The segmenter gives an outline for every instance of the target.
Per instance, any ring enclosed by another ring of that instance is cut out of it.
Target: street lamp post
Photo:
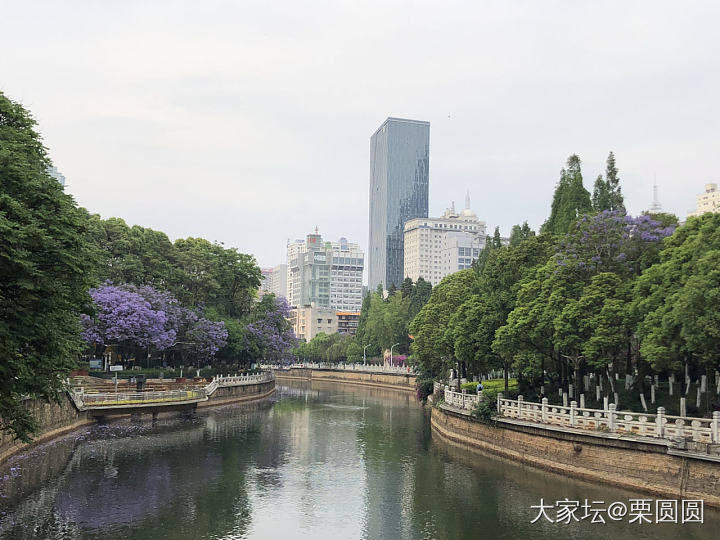
[[[392,352],[394,347],[400,344],[398,343],[391,345],[390,354],[390,366],[393,366]]]
[[[366,349],[372,344],[368,344],[364,346],[363,351],[363,365],[366,366]]]

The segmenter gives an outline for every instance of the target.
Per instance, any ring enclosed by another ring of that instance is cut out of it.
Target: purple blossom
[[[190,345],[189,349],[206,358],[213,356],[227,341],[227,331],[223,322],[214,322],[202,317],[197,312],[184,308],[168,291],[160,291],[150,286],[139,287],[128,284],[116,286],[107,281],[103,286],[89,290],[95,309],[95,316],[81,314],[81,322],[83,327],[82,338],[90,344],[105,346],[113,345],[118,347],[124,357],[140,351],[149,352],[150,347],[158,351],[164,351],[180,343]]]
[[[282,360],[288,357],[297,340],[288,319],[290,315],[290,308],[285,298],[276,298],[274,307],[264,313],[262,317],[247,326],[246,346],[253,350],[265,360]]]
[[[647,215],[635,217],[623,215],[616,211],[603,211],[598,214],[577,222],[574,230],[568,233],[562,245],[558,265],[563,266],[575,261],[573,265],[587,271],[602,271],[639,273],[648,261],[647,253],[657,253],[663,239],[673,234],[674,227],[664,227]]]
[[[155,310],[148,301],[136,292],[108,284],[89,291],[96,309],[96,316],[92,318],[86,315],[80,319],[84,327],[82,337],[90,343],[105,345],[117,345],[121,347],[135,346],[141,348],[152,346],[158,350],[164,350],[171,346],[176,336],[176,331],[168,325],[168,317],[164,311]]]

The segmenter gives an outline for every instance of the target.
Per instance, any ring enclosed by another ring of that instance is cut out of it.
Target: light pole
[[[363,351],[363,365],[366,366],[366,349],[372,344],[368,344],[364,346]]]
[[[394,347],[400,344],[398,343],[391,345],[390,354],[390,366],[393,366],[392,353]]]

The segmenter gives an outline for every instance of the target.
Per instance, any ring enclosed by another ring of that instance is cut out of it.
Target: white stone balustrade
[[[475,394],[469,394],[462,392],[458,393],[450,390],[448,386],[445,386],[444,391],[444,399],[446,404],[460,409],[472,411],[479,402],[479,397]]]
[[[667,439],[689,439],[696,442],[720,444],[720,412],[713,412],[713,418],[702,418],[667,416],[663,407],[658,408],[657,414],[639,413],[627,411],[616,411],[615,404],[609,404],[608,410],[591,409],[578,407],[575,401],[570,402],[570,406],[550,405],[545,397],[541,403],[525,402],[521,396],[516,400],[502,398],[502,394],[498,394],[497,407],[499,416],[558,426]]]
[[[399,366],[379,365],[356,363],[357,364],[329,363],[299,363],[286,366],[267,366],[275,369],[292,368],[325,369],[343,371],[360,371],[378,373],[414,374],[413,368],[409,366]]]

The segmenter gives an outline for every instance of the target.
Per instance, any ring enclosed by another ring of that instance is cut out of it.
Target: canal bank
[[[483,423],[463,412],[446,407],[431,407],[431,428],[442,440],[467,449],[496,455],[564,475],[586,480],[678,499],[703,499],[708,506],[720,507],[720,460],[714,457],[675,453],[670,454],[667,443],[646,438],[642,440],[610,434],[591,433],[545,426],[509,419],[499,419],[490,424]]]
[[[706,507],[704,524],[632,524],[628,519],[599,524],[584,520],[567,523],[533,522],[540,501],[628,501],[643,494],[576,480],[491,455],[485,456],[443,442],[431,432],[430,415],[409,392],[324,381],[278,382],[276,399],[198,410],[197,415],[162,416],[157,422],[121,420],[93,426],[21,455],[0,468],[4,498],[0,498],[0,539],[65,538],[119,540],[133,538],[138,540],[216,538],[337,538],[362,540],[380,538],[430,538],[445,540],[478,536],[509,540],[573,538],[713,540],[720,525],[720,515]]]
[[[300,380],[327,381],[346,384],[387,388],[412,392],[416,392],[416,375],[411,373],[378,372],[358,370],[337,370],[318,368],[292,368],[288,370],[275,370],[274,374],[278,380]]]
[[[38,434],[31,443],[24,443],[14,440],[11,434],[4,432],[0,433],[0,464],[16,454],[96,422],[91,411],[80,410],[68,393],[63,393],[60,397],[58,402],[47,402],[37,399],[26,399],[24,405],[37,420],[40,427]],[[251,402],[269,398],[275,391],[275,379],[251,384],[245,384],[229,386],[219,386],[208,396],[206,401],[201,401],[196,404],[196,408],[205,408],[245,402]],[[157,413],[163,413],[163,409],[158,409]],[[165,411],[166,415],[172,411]]]

